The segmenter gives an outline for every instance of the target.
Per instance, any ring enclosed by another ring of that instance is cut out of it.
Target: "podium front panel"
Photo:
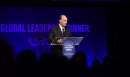
[[[64,40],[63,41],[63,46],[62,44],[63,50],[63,55],[67,57],[68,59],[72,58],[72,57],[75,53],[75,41],[72,39],[66,39]]]

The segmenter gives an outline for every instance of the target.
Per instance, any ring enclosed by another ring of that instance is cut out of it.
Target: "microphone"
[[[82,36],[83,35],[76,33],[72,33],[72,36],[74,34],[75,35],[79,35],[81,38]]]

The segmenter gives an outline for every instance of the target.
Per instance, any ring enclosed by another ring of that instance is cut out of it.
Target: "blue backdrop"
[[[105,26],[106,26],[106,9],[102,8],[79,8],[51,7],[19,7],[21,6],[17,7],[13,6],[11,7],[0,7],[0,37],[5,38],[14,48],[14,54],[16,57],[19,53],[21,51],[25,49],[31,49],[37,52],[37,56],[39,56],[39,43],[37,39],[37,37],[43,37],[42,44],[42,50],[46,51],[45,52],[45,53],[49,53],[50,49],[50,46],[46,39],[47,39],[48,35],[48,32],[51,27],[58,24],[59,15],[64,14],[68,17],[68,26],[71,30],[73,34],[73,36],[78,36],[82,35],[84,38],[80,44],[80,45],[75,47],[77,51],[81,50],[85,53],[87,58],[88,66],[91,66],[92,61],[95,59],[97,59],[101,61],[104,56],[107,56],[107,38]]]

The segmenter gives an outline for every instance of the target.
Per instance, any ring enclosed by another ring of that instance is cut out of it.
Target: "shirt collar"
[[[61,29],[65,27],[62,27],[59,23],[59,25]]]

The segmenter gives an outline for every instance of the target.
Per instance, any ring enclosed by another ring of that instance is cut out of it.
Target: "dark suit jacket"
[[[72,37],[72,35],[70,29],[65,27],[65,34],[63,35],[62,31],[61,30],[58,24],[57,26],[54,26],[50,29],[50,31],[49,31],[48,41],[49,43],[52,43],[52,42],[55,39],[55,37]],[[52,45],[52,47],[51,47],[51,54],[53,54],[53,55],[62,56],[62,46],[61,45]],[[57,44],[57,41],[58,39],[57,38],[55,42]],[[65,36],[64,36],[65,35]]]

